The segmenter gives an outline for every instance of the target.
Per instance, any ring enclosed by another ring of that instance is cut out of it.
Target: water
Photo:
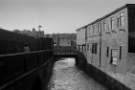
[[[50,81],[49,86],[49,90],[107,90],[107,89],[95,81],[91,78],[86,75],[86,74],[79,70],[75,67],[75,59],[71,58],[67,58],[56,62],[54,67],[53,74],[53,75]]]

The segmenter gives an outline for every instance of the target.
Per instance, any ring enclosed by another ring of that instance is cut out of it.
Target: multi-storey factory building
[[[108,14],[103,17],[96,20],[91,23],[84,26],[76,30],[77,32],[77,46],[78,50],[83,51],[89,63],[92,64],[97,67],[106,71],[125,72],[130,71],[134,72],[135,70],[135,4],[127,4],[123,6]]]

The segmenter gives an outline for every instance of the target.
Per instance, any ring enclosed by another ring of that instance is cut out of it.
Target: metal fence
[[[13,54],[1,55],[0,56],[0,86],[4,85],[4,84],[8,83],[18,77],[28,72],[29,72],[34,69],[37,68],[43,64],[51,57],[53,52],[51,51],[53,50],[42,50],[40,51],[26,52]]]

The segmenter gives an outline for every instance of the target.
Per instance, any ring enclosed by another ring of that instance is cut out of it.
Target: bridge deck
[[[55,63],[52,79],[50,81],[49,88],[50,86],[49,90],[107,90],[106,88],[95,81],[91,78],[89,77],[81,71],[76,68],[72,59],[72,61],[70,60],[69,62],[69,59],[65,59],[65,60],[58,61]]]

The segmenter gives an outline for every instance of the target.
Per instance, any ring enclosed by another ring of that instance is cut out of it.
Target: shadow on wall
[[[76,65],[78,68],[82,70],[86,70],[87,66],[87,61],[83,53],[79,52],[77,52],[76,61]]]

